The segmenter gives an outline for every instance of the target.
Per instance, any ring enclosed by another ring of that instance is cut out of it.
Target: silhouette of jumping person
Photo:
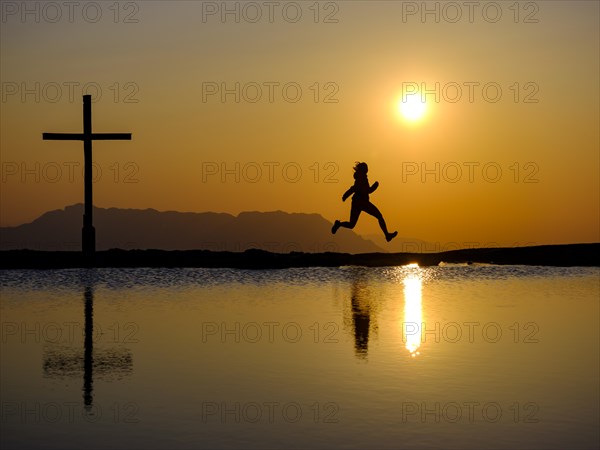
[[[343,194],[342,199],[344,202],[353,193],[350,217],[350,221],[341,222],[336,219],[331,231],[334,235],[340,227],[352,229],[354,228],[362,211],[363,211],[377,218],[380,226],[385,235],[386,241],[390,241],[398,235],[397,231],[389,233],[384,219],[380,211],[369,199],[369,194],[375,191],[379,185],[378,180],[370,187],[367,175],[368,167],[365,162],[357,162],[354,167],[354,184]]]

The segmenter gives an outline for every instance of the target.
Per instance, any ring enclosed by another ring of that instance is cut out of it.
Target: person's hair
[[[368,172],[368,165],[364,162],[356,162],[353,168],[355,172],[359,172],[365,174]]]

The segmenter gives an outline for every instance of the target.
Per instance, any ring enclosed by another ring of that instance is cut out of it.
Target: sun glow
[[[408,121],[413,122],[418,121],[423,118],[427,110],[427,106],[426,102],[422,101],[419,94],[410,94],[412,95],[407,95],[400,99],[397,105],[398,111],[402,117]]]

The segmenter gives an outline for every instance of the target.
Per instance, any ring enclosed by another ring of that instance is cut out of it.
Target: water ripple
[[[318,267],[265,270],[249,270],[218,268],[115,268],[89,269],[37,270],[12,270],[0,271],[0,285],[3,289],[7,288],[21,290],[80,290],[82,286],[96,285],[113,290],[137,288],[177,288],[193,286],[216,286],[232,284],[253,285],[261,285],[267,283],[281,283],[294,286],[313,285],[335,282],[346,282],[362,276],[379,282],[400,283],[409,274],[416,274],[426,283],[436,280],[455,282],[493,280],[500,280],[512,278],[563,277],[597,276],[600,281],[600,269],[595,267],[565,267],[474,265],[452,265],[419,268],[414,266],[382,267],[373,268],[348,266],[337,268],[322,268]]]

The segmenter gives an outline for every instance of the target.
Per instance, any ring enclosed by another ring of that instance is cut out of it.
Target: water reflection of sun
[[[412,264],[406,267],[410,269],[403,278],[404,292],[404,319],[402,325],[402,333],[406,348],[413,358],[421,353],[418,350],[421,344],[422,305],[422,277],[418,265]]]

